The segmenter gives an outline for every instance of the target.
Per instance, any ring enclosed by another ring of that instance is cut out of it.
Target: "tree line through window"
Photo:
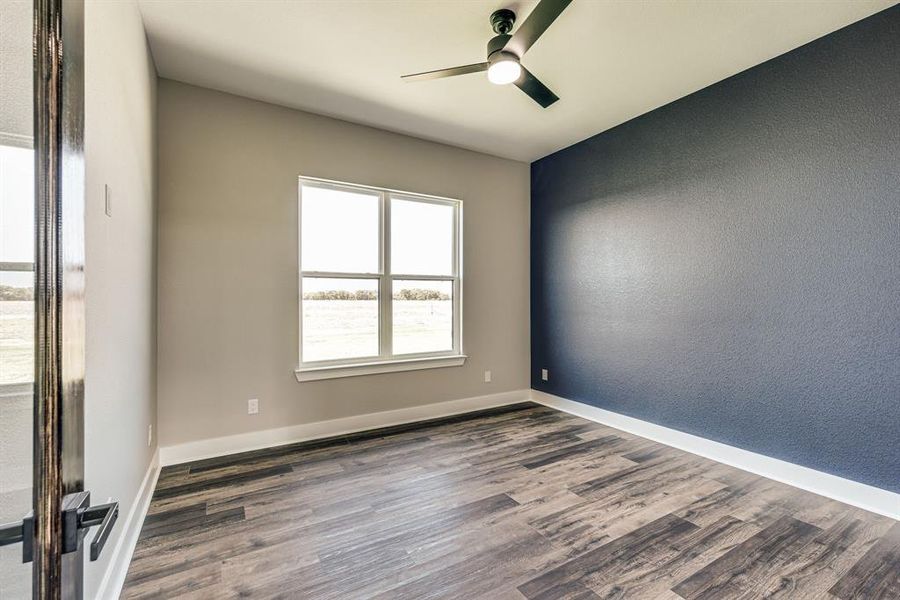
[[[313,292],[304,293],[303,300],[377,300],[377,293],[367,290],[357,290],[353,291],[341,290],[329,290],[325,291]],[[403,289],[394,293],[393,300],[436,300],[447,301],[451,299],[450,296],[437,290],[421,289]]]

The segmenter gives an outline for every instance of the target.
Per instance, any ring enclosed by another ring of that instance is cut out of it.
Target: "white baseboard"
[[[553,408],[731,466],[882,515],[900,520],[900,494],[895,493],[819,471],[717,442],[617,413],[535,390],[531,390],[531,401]]]
[[[526,401],[530,400],[530,390],[512,391],[418,406],[311,423],[189,442],[160,448],[161,465],[166,466],[187,462],[339,435],[459,414]]]
[[[96,598],[100,600],[115,600],[119,598],[144,520],[147,514],[160,471],[160,453],[158,449],[154,455],[128,514],[122,525],[122,532],[112,550],[112,555],[99,586]]]

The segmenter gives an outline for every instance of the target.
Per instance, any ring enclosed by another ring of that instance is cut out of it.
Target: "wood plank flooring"
[[[122,598],[154,598],[465,599],[528,600],[620,598],[659,599],[900,599],[900,523],[573,416],[529,403],[414,427],[403,426],[356,436],[272,449],[164,468],[129,571]]]

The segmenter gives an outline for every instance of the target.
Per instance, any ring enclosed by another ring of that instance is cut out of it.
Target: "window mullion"
[[[391,271],[391,203],[389,194],[382,192],[381,197],[382,206],[381,215],[381,233],[380,237],[381,271],[379,290],[379,330],[380,354],[382,358],[390,358],[393,352],[392,347],[393,338],[392,331],[392,279],[390,275]]]
[[[452,309],[453,345],[454,353],[461,354],[463,350],[462,345],[462,305],[463,301],[462,278],[462,208],[458,203],[454,208],[453,229],[453,252],[452,256],[453,264],[453,302]]]

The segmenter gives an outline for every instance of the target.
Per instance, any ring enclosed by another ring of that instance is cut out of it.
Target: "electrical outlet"
[[[485,372],[484,370],[484,382],[489,384],[492,380],[492,374],[490,370],[486,370]]]
[[[109,185],[105,183],[104,190],[104,207],[105,213],[108,217],[112,217],[112,205],[111,190]]]
[[[148,427],[148,436],[147,443],[148,447],[150,447],[152,443],[152,425],[151,423]]]
[[[259,413],[259,399],[249,399],[247,405],[247,413],[250,415],[254,415]]]
[[[541,372],[541,377],[542,381],[549,381],[549,373],[548,369],[542,369]]]

